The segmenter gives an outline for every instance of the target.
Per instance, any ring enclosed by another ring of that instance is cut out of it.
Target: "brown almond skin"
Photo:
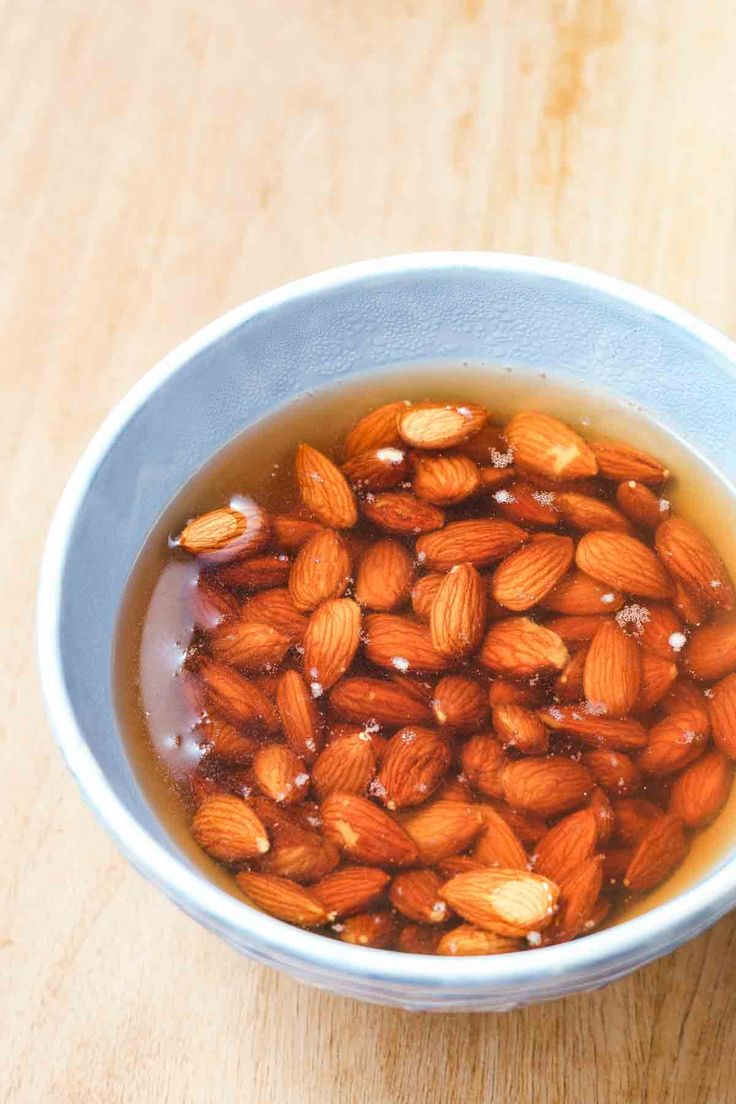
[[[551,923],[559,893],[558,887],[552,881],[527,871],[498,869],[456,875],[442,887],[441,894],[455,912],[474,925],[503,936],[520,937],[532,931],[541,931]]]
[[[718,814],[728,798],[732,782],[733,768],[727,757],[717,750],[708,752],[681,773],[675,781],[672,788],[669,811],[680,817],[689,828],[700,828],[711,822]]]
[[[479,566],[499,560],[513,551],[526,540],[528,534],[510,522],[492,518],[453,522],[437,532],[428,533],[417,540],[417,556],[426,568],[438,571],[448,571],[457,563],[467,563]]]
[[[731,674],[725,678],[712,688],[712,694],[709,701],[708,706],[714,741],[719,750],[731,760],[736,760],[736,674]]]
[[[472,460],[461,455],[439,457],[429,456],[419,456],[416,461],[412,485],[414,493],[419,497],[437,506],[443,507],[455,505],[470,497],[479,489],[481,482],[479,470]]]
[[[326,599],[342,597],[346,589],[351,572],[351,561],[346,544],[340,534],[331,529],[322,529],[309,539],[301,548],[291,568],[289,579],[289,592],[296,609],[303,613],[311,611]]]
[[[543,600],[564,576],[573,560],[573,541],[568,537],[545,534],[537,537],[505,559],[495,570],[492,580],[492,593],[494,600],[507,609],[518,612],[526,610]]]
[[[411,593],[411,603],[415,614],[421,621],[429,622],[431,610],[435,597],[444,578],[444,574],[432,572],[422,577],[415,583]]]
[[[196,671],[199,680],[203,687],[204,693],[210,707],[236,724],[251,724],[270,735],[278,732],[280,728],[280,721],[273,703],[254,683],[227,666],[205,658],[199,661]]]
[[[482,686],[476,680],[463,675],[447,675],[437,683],[432,700],[432,710],[437,723],[450,729],[478,729],[487,720],[489,713],[487,696]]]
[[[666,814],[654,822],[637,845],[625,872],[624,885],[635,892],[643,892],[661,883],[681,862],[688,850],[688,843],[683,831],[683,820],[674,814]]]
[[[414,405],[400,412],[397,419],[397,428],[402,439],[414,448],[427,449],[438,449],[449,448],[462,444],[484,427],[488,419],[488,412],[482,407],[473,403],[462,404],[423,402]]]
[[[443,934],[436,947],[436,954],[443,956],[462,957],[471,956],[509,953],[523,949],[523,945],[520,939],[502,936],[476,927],[470,924],[462,924]]]
[[[433,730],[416,726],[408,726],[401,729],[390,739],[378,776],[377,792],[388,808],[393,809],[421,804],[433,793],[450,767],[451,757],[447,742]]]
[[[556,496],[555,505],[562,519],[575,528],[584,532],[594,530],[619,530],[626,533],[632,533],[632,527],[627,517],[608,503],[595,497],[574,492],[563,492]]]
[[[363,732],[333,739],[320,754],[314,764],[312,771],[312,782],[320,798],[325,798],[331,791],[364,795],[375,774],[376,766],[376,755],[370,736]]]
[[[636,539],[623,533],[610,531],[598,531],[585,534],[578,544],[576,552],[576,564],[582,571],[611,587],[628,593],[656,599],[669,598],[673,593],[673,584],[661,561],[649,547]]]
[[[502,516],[523,527],[555,527],[560,519],[555,506],[557,491],[546,489],[542,490],[531,483],[515,480],[502,489],[503,493],[494,493],[493,497],[498,511]]]
[[[595,475],[598,469],[595,457],[586,442],[566,424],[551,416],[533,411],[524,411],[514,416],[506,427],[505,432],[514,454],[515,465],[524,470],[552,480],[575,479]]]
[[[444,578],[435,596],[430,613],[430,629],[433,647],[443,656],[459,658],[469,654],[477,649],[483,636],[486,614],[486,592],[484,584],[476,568],[467,562],[453,566]]]
[[[707,712],[699,710],[685,710],[667,716],[650,730],[648,744],[637,756],[637,765],[644,773],[659,775],[674,773],[695,760],[702,752],[708,737],[710,726]]]
[[[348,434],[345,440],[345,454],[348,459],[372,449],[400,446],[402,442],[397,427],[397,418],[410,404],[404,400],[399,400],[381,406],[362,417]]]
[[[480,652],[480,662],[494,672],[520,678],[547,671],[562,670],[570,657],[562,641],[556,634],[527,618],[514,617],[495,623],[486,636]]]
[[[387,539],[376,542],[368,548],[361,558],[358,570],[355,592],[355,597],[360,604],[372,610],[382,612],[391,612],[409,600],[414,573],[414,563],[409,551],[396,540]]]
[[[335,713],[344,720],[362,723],[373,720],[381,724],[392,725],[419,724],[432,721],[432,711],[428,704],[404,687],[383,678],[361,677],[342,678],[330,692],[330,704]]]
[[[301,675],[295,671],[284,671],[279,678],[276,694],[276,703],[286,738],[294,751],[309,763],[313,761],[322,745],[324,737],[324,722],[310,691]]]
[[[323,906],[310,890],[289,879],[269,874],[242,871],[235,876],[239,886],[250,900],[262,910],[286,922],[305,927],[316,927],[326,923],[330,918]]]
[[[261,872],[291,879],[302,885],[310,884],[334,871],[339,864],[341,856],[339,849],[334,843],[315,831],[306,830],[296,826],[285,826],[274,831],[274,841],[267,855],[262,858],[259,865]]]
[[[492,715],[494,731],[502,744],[507,747],[511,747],[525,755],[545,755],[548,749],[548,732],[541,720],[532,711],[521,705],[512,704],[494,706]]]
[[[226,621],[233,621],[238,618],[240,609],[237,598],[231,592],[220,586],[212,576],[205,574],[200,574],[196,585],[191,592],[191,606],[193,623],[204,632],[210,632]]]
[[[662,464],[649,454],[624,443],[604,438],[592,443],[591,447],[596,458],[600,474],[605,478],[617,481],[633,479],[648,485],[655,485],[664,482],[669,476],[669,472]]]
[[[560,883],[560,895],[558,912],[552,924],[545,934],[544,944],[569,940],[594,926],[591,922],[596,912],[597,903],[603,882],[602,855],[588,857]],[[603,918],[608,913],[604,907]]]
[[[336,792],[331,794],[322,802],[321,812],[325,834],[336,843],[353,859],[373,865],[410,866],[416,862],[418,855],[416,845],[399,823],[373,803],[360,796]]]
[[[360,607],[353,600],[342,598],[323,602],[310,618],[304,638],[304,673],[311,686],[320,693],[327,690],[337,682],[351,665],[360,643],[361,617]]]
[[[398,928],[397,922],[389,912],[358,913],[348,918],[341,927],[339,937],[341,941],[355,945],[377,948],[387,948],[392,946],[397,936]]]
[[[641,772],[632,759],[622,752],[600,749],[584,753],[581,760],[598,784],[609,794],[616,797],[626,797],[639,791],[643,781]]]
[[[262,793],[278,803],[289,805],[301,801],[305,796],[309,787],[309,775],[303,763],[287,745],[269,744],[260,748],[256,753],[253,760],[253,771]]]
[[[269,839],[264,825],[250,806],[238,797],[220,793],[202,802],[194,816],[191,828],[193,837],[200,847],[213,857],[223,862],[234,863],[260,857],[269,850]]]
[[[473,859],[487,866],[496,866],[508,869],[527,869],[528,859],[523,845],[511,825],[490,805],[482,805],[481,810],[483,828],[473,850]]]
[[[242,589],[261,590],[273,587],[282,587],[287,584],[292,563],[285,553],[267,553],[244,560],[236,560],[217,568],[215,575],[222,584]]]
[[[736,671],[736,620],[730,618],[726,620],[719,620],[694,630],[685,652],[685,664],[689,672],[698,680],[709,681],[720,679]]]
[[[296,479],[302,501],[305,507],[324,525],[339,529],[353,527],[357,520],[357,508],[354,494],[342,473],[331,460],[308,444],[302,443],[297,448],[294,465]]]
[[[575,652],[589,642],[593,638],[604,618],[592,615],[566,615],[545,620],[545,626],[558,635],[571,653]]]
[[[647,713],[661,701],[678,677],[678,670],[676,664],[650,652],[642,651],[641,660],[641,682],[639,695],[632,711],[639,713]]]
[[[555,756],[542,759],[530,758],[507,764],[501,776],[504,799],[512,806],[545,817],[558,816],[570,811],[583,803],[593,789],[593,779],[585,767],[573,760]]]
[[[191,554],[212,563],[226,563],[233,559],[251,556],[264,547],[268,539],[268,522],[265,514],[256,503],[245,501],[243,509],[229,507],[216,509],[189,521],[182,531],[178,539],[179,546]]]
[[[482,795],[499,798],[503,793],[501,775],[506,763],[506,758],[500,745],[491,732],[477,732],[462,745],[460,756],[462,772],[473,789]]]
[[[546,876],[559,885],[574,872],[577,867],[594,854],[598,840],[598,826],[595,814],[589,807],[570,814],[556,823],[539,842],[532,858],[532,866],[536,873]]]
[[[586,656],[583,674],[584,697],[590,702],[603,704],[608,716],[623,717],[631,711],[638,698],[641,682],[641,653],[638,644],[622,630],[614,620],[602,624],[591,642]]]
[[[384,446],[361,453],[347,460],[343,467],[343,472],[350,483],[363,491],[381,491],[395,487],[408,477],[410,466],[406,451],[401,448]]]
[[[573,654],[554,683],[554,694],[557,700],[566,703],[578,701],[584,696],[583,681],[584,669],[588,651],[587,647],[583,647]]]
[[[456,801],[436,800],[409,815],[403,822],[405,829],[416,847],[419,860],[424,864],[431,865],[465,850],[471,844],[482,828],[482,819],[479,809],[475,806]]]
[[[658,527],[655,536],[655,543],[658,554],[670,573],[683,584],[691,589],[707,609],[731,610],[734,605],[734,589],[725,566],[708,539],[698,528],[682,518],[669,518]]]
[[[298,551],[309,538],[319,531],[321,527],[319,523],[309,519],[284,515],[275,515],[270,518],[271,537],[274,544],[283,551],[290,552]]]
[[[663,498],[659,498],[644,484],[632,479],[621,482],[617,488],[616,497],[617,504],[624,515],[637,526],[653,531],[670,516],[670,506],[667,500]]]
[[[448,660],[433,645],[429,630],[424,625],[409,618],[391,614],[375,614],[367,615],[364,624],[364,652],[367,659],[377,666],[392,671],[442,672],[448,667]]]
[[[545,595],[541,603],[544,607],[557,613],[576,617],[603,616],[616,612],[623,604],[623,596],[618,590],[593,578],[577,568],[573,568],[554,588]]]
[[[287,588],[274,588],[256,593],[243,605],[240,617],[244,621],[264,622],[273,626],[288,637],[290,641],[301,641],[307,626],[307,619],[296,607]]]
[[[550,728],[555,731],[564,731],[575,735],[580,741],[588,746],[627,751],[645,747],[648,739],[646,730],[640,722],[632,718],[614,718],[598,715],[590,709],[589,703],[583,702],[572,705],[553,705],[539,711],[540,719]]]
[[[365,497],[361,502],[361,511],[375,525],[391,533],[402,535],[416,535],[422,533],[429,533],[442,527],[445,522],[445,515],[443,511],[408,492],[400,491],[393,491]]]
[[[663,814],[662,808],[643,798],[629,798],[613,802],[614,833],[616,840],[624,847],[634,847],[646,833],[654,821],[660,818]]]
[[[250,762],[254,753],[260,745],[257,741],[235,726],[220,718],[210,715],[201,720],[196,730],[201,737],[199,744],[207,749],[209,754],[230,764],[242,766]]]
[[[364,866],[346,866],[324,877],[311,887],[311,891],[328,913],[340,918],[358,913],[376,903],[389,884],[390,875],[379,868]]]
[[[442,930],[437,927],[419,924],[408,924],[400,931],[397,942],[397,949],[405,953],[416,954],[425,954],[432,955],[438,953],[438,946],[443,936]]]
[[[291,638],[272,625],[254,620],[239,621],[222,623],[211,635],[209,642],[211,652],[216,661],[248,671],[257,672],[271,670],[279,666],[292,644]]]
[[[425,869],[399,873],[393,878],[389,892],[389,899],[393,907],[409,919],[420,923],[433,924],[442,924],[448,919],[449,911],[446,902],[438,895],[443,882],[434,871]]]

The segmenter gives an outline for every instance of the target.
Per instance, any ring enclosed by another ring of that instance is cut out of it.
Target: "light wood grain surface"
[[[179,912],[129,868],[84,806],[53,745],[42,711],[32,655],[32,620],[38,558],[51,510],[83,445],[108,409],[158,357],[201,324],[264,289],[331,265],[386,253],[433,248],[496,249],[543,254],[600,268],[669,296],[736,334],[734,194],[736,183],[736,9],[731,0],[323,0],[30,0],[0,5],[1,234],[2,416],[3,681],[0,862],[2,871],[0,1093],[13,1102],[407,1102],[509,1104],[712,1104],[736,1100],[736,918],[729,918],[676,954],[607,990],[508,1015],[418,1016],[335,999],[243,960]]]

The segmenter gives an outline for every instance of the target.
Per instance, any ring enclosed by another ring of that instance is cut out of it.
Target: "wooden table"
[[[4,270],[0,304],[4,326],[2,512],[4,661],[0,951],[3,995],[0,1081],[11,1102],[314,1102],[540,1104],[712,1104],[736,1100],[735,918],[661,962],[604,991],[507,1015],[419,1016],[352,1003],[313,991],[243,959],[185,917],[129,868],[84,806],[51,741],[39,698],[31,644],[37,561],[51,510],[84,443],[114,402],[171,346],[222,311],[283,281],[353,259],[427,248],[496,249],[548,255],[603,269],[669,296],[736,334],[733,198],[736,191],[736,9],[730,0],[352,0],[127,0],[28,0],[3,6],[0,82]]]

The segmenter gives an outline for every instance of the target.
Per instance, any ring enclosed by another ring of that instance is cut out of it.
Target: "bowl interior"
[[[358,266],[353,277],[325,277],[268,297],[218,322],[174,352],[136,388],[101,430],[70,485],[61,513],[72,522],[57,533],[52,571],[59,604],[54,630],[61,658],[61,677],[78,726],[100,771],[137,824],[172,855],[192,866],[193,857],[161,823],[131,767],[118,727],[113,698],[111,648],[121,599],[132,567],[150,529],[183,485],[218,450],[250,424],[274,411],[292,396],[367,373],[383,372],[401,364],[442,366],[443,374],[513,369],[507,380],[539,388],[540,373],[564,386],[548,390],[566,417],[565,386],[588,393],[594,407],[598,392],[618,400],[621,432],[626,434],[627,410],[652,412],[655,422],[640,421],[657,449],[677,466],[681,437],[718,471],[701,469],[708,505],[699,514],[736,576],[736,554],[723,539],[723,518],[734,510],[736,379],[725,338],[721,346],[684,315],[685,328],[642,293],[615,294],[603,279],[586,281],[559,270],[464,260],[448,264],[397,265],[378,272]],[[646,901],[650,909],[729,860],[736,840],[736,794],[729,806],[717,823],[700,836],[687,863],[669,884]]]

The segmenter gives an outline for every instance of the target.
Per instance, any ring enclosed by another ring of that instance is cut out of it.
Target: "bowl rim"
[[[214,885],[205,876],[169,852],[144,829],[116,795],[85,741],[64,681],[60,625],[63,570],[77,513],[98,467],[123,430],[154,392],[199,352],[246,321],[300,298],[383,276],[466,271],[491,272],[507,271],[545,277],[595,291],[667,320],[725,358],[736,376],[736,342],[675,304],[625,281],[576,265],[533,256],[497,252],[443,251],[402,254],[351,263],[307,276],[260,295],[220,316],[174,348],[143,376],[112,409],[83,452],[69,478],[52,519],[41,562],[36,612],[36,646],[42,693],[51,727],[67,764],[91,810],[131,864],[181,906],[224,935],[242,937],[246,948],[271,952],[281,965],[297,960],[313,970],[418,990],[441,991],[454,987],[465,993],[510,987],[531,993],[542,981],[608,980],[671,950],[710,925],[736,904],[736,856],[691,888],[642,915],[580,940],[527,952],[459,959],[409,954],[349,945],[293,926],[266,915]]]

